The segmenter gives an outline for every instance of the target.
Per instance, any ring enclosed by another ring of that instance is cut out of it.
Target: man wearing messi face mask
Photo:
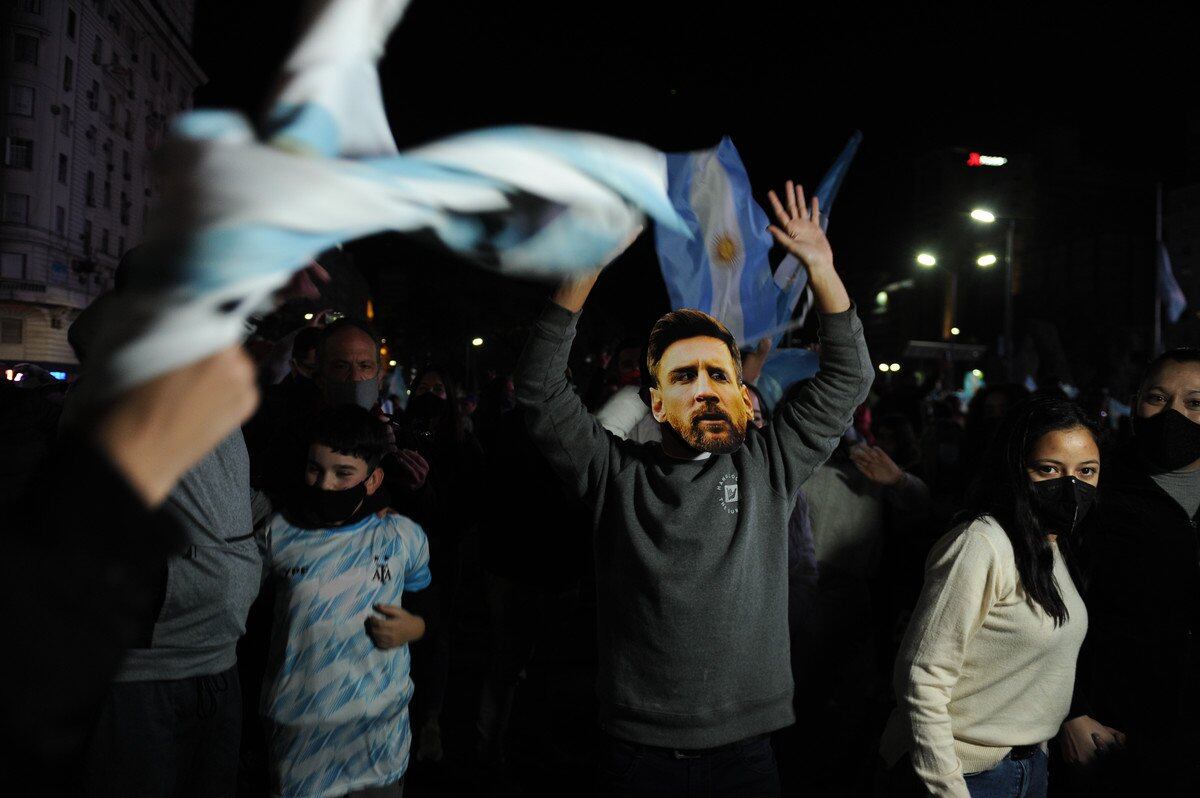
[[[596,569],[599,720],[606,737],[598,777],[603,795],[705,794],[710,796],[779,795],[780,785],[768,734],[794,722],[787,611],[787,524],[800,486],[830,454],[872,384],[873,371],[860,323],[835,267],[814,200],[810,209],[801,190],[788,183],[785,205],[771,192],[778,225],[770,229],[776,240],[805,264],[821,321],[821,370],[791,402],[781,404],[770,427],[755,428],[736,341],[722,322],[697,310],[676,310],[660,318],[650,334],[646,364],[653,416],[662,429],[662,442],[638,444],[616,438],[588,413],[566,379],[566,368],[577,319],[597,275],[561,285],[539,318],[516,370],[517,391],[531,437],[570,492],[592,509]]]
[[[1200,616],[1200,575],[1196,529],[1200,506],[1200,349],[1172,349],[1152,361],[1143,372],[1134,401],[1133,435],[1128,445],[1107,459],[1102,484],[1105,511],[1092,514],[1082,528],[1092,629],[1081,656],[1072,720],[1064,725],[1064,752],[1068,760],[1083,767],[1087,795],[1194,795],[1200,792],[1200,763],[1195,754],[1200,737],[1194,729],[1200,706],[1197,696],[1200,663],[1193,640]],[[1128,737],[1128,747],[1122,752],[1098,722],[1120,728]]]

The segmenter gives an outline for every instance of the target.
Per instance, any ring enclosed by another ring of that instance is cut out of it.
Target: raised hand
[[[802,187],[793,185],[793,181],[786,181],[786,208],[774,191],[767,193],[774,210],[778,225],[770,225],[768,229],[779,244],[802,261],[812,277],[813,271],[833,270],[833,254],[827,238],[820,226],[819,200],[814,197],[810,207],[806,205]]]
[[[859,444],[850,449],[850,458],[861,473],[874,483],[884,486],[893,486],[898,484],[904,479],[904,472],[882,448],[865,444]]]

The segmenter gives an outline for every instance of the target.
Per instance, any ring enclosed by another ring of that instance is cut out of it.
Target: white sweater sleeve
[[[606,430],[623,439],[627,439],[643,418],[650,412],[641,399],[637,386],[625,386],[620,389],[594,414],[595,418]]]
[[[968,527],[941,539],[927,559],[924,586],[898,657],[894,677],[899,706],[910,727],[912,743],[911,758],[916,774],[936,798],[970,798],[955,748],[949,708],[951,696],[961,671],[968,642],[979,628],[1002,588],[1001,560],[993,544],[985,535]]]

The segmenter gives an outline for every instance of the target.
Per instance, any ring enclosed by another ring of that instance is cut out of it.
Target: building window
[[[92,236],[92,222],[89,220],[85,220],[81,236],[84,252],[86,256],[90,256],[91,252]]]
[[[42,0],[18,0],[11,4],[16,6],[17,10],[29,13],[37,14],[41,14],[42,10]]]
[[[73,87],[73,79],[74,65],[73,61],[70,57],[66,57],[64,62],[63,85],[63,91],[71,91]]]
[[[63,236],[65,235],[65,209],[61,206],[56,206],[55,215],[55,231],[58,235]]]
[[[58,160],[57,179],[60,184],[67,184],[68,176],[68,159],[67,155],[59,153]]]
[[[12,193],[5,194],[3,221],[11,223],[24,224],[28,224],[30,198],[28,195]]]
[[[103,43],[101,37],[97,36],[94,41],[91,58],[93,63],[98,65],[102,63],[103,57]]]
[[[111,208],[111,197],[112,199],[111,183],[107,178],[104,182],[103,191],[103,208]]]
[[[127,140],[131,140],[133,135],[133,130],[134,126],[132,114],[129,109],[125,109],[124,114],[124,135]]]
[[[109,97],[108,112],[106,121],[111,129],[115,124],[116,120],[117,100],[115,96],[110,94]]]
[[[131,180],[131,169],[130,156],[128,151],[123,151],[122,156],[122,171],[123,179],[127,181]]]
[[[51,263],[48,276],[51,283],[61,284],[65,284],[68,279],[69,271],[67,265],[61,262],[56,261]]]
[[[33,162],[33,140],[11,137],[6,137],[5,142],[5,165],[12,168],[31,169]]]
[[[110,234],[109,229],[102,229],[100,250],[105,254],[109,254]]]
[[[151,50],[150,55],[151,73],[152,77],[156,82],[160,77],[160,73],[158,59],[156,52],[152,51]]]
[[[126,249],[125,236],[118,236],[118,248],[117,255],[119,259],[124,256]]]
[[[68,10],[67,25],[67,36],[73,41],[76,35],[77,18],[76,13],[72,10]]]
[[[26,255],[21,253],[13,253],[5,252],[0,254],[0,277],[11,279],[20,280],[25,279],[26,273]]]
[[[85,180],[85,202],[88,207],[95,207],[94,189],[95,176],[92,171],[88,171]]]
[[[89,109],[94,111],[98,109],[99,96],[100,90],[99,85],[97,81],[93,81],[87,96]]]
[[[23,344],[23,319],[5,318],[0,320],[0,344]]]
[[[13,58],[16,63],[26,63],[34,65],[38,64],[38,55],[39,41],[36,37],[20,33],[13,33]]]
[[[7,109],[10,114],[25,116],[32,116],[34,107],[35,91],[32,87],[14,84],[9,86]]]

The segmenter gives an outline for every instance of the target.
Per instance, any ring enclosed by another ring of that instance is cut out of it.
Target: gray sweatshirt
[[[795,401],[781,407],[769,428],[748,430],[745,444],[734,452],[691,462],[666,457],[657,443],[637,444],[614,438],[585,410],[564,376],[578,316],[552,303],[543,311],[516,370],[518,401],[525,407],[531,435],[570,490],[593,506],[598,599],[599,709],[601,728],[617,738],[648,745],[685,749],[711,748],[783,727],[794,721],[787,616],[787,525],[799,487],[832,450],[868,391],[874,374],[855,310],[822,316],[822,369]]]
[[[165,594],[149,648],[129,650],[115,681],[121,682],[172,680],[219,673],[236,664],[236,643],[244,631],[249,610],[259,590],[262,569],[261,556],[253,536],[248,455],[241,431],[235,431],[186,474],[170,494],[164,506],[184,530],[187,548],[169,559]]]

